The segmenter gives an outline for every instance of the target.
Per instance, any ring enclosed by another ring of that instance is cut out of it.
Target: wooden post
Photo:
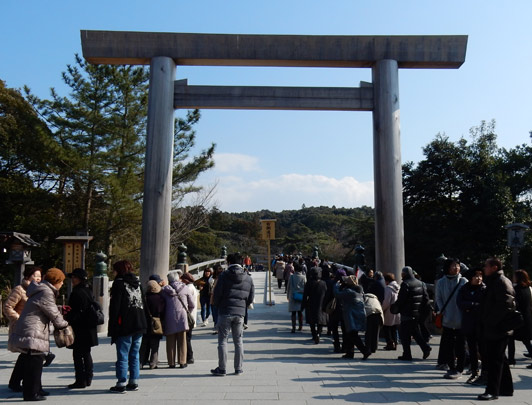
[[[170,235],[170,226],[172,191],[173,146],[174,130],[174,114],[173,101],[175,72],[176,68],[173,59],[168,57],[155,57],[151,59],[146,148],[141,247],[141,256],[140,263],[141,281],[144,285],[151,274],[158,274],[161,278],[166,277],[169,269]]]
[[[405,264],[404,249],[404,237],[402,187],[402,175],[400,141],[398,63],[394,60],[379,60],[374,65],[372,71],[374,91],[373,131],[374,141],[374,179],[375,201],[376,265],[376,270],[383,272],[393,272],[399,281],[401,272]]]

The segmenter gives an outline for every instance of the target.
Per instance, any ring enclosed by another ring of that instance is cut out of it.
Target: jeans
[[[203,323],[204,322],[209,318],[211,310],[210,297],[211,296],[200,296],[201,317]]]
[[[129,371],[129,384],[138,384],[140,363],[139,360],[139,352],[143,335],[139,333],[138,334],[126,336],[121,336],[117,338],[116,343],[117,358],[116,367],[116,376],[118,381],[117,386],[126,386],[128,369]]]
[[[230,330],[231,331],[235,348],[234,365],[235,371],[241,371],[244,351],[243,348],[243,316],[237,315],[219,315],[217,324],[218,334],[218,346],[219,368],[225,371],[227,363],[227,343]]]

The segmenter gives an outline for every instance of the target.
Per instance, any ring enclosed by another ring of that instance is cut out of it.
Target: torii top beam
[[[467,42],[467,35],[440,36],[327,36],[305,35],[258,35],[171,33],[81,30],[81,37],[83,57],[90,63],[96,64],[133,65],[149,65],[152,57],[163,56],[172,58],[177,65],[218,66],[326,67],[330,68],[347,67],[372,67],[377,60],[389,59],[397,61],[399,68],[459,68],[465,61]]]

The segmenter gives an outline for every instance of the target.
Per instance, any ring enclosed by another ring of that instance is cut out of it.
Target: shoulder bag
[[[151,321],[151,324],[149,325],[151,334],[156,335],[163,335],[163,330],[162,323],[160,317],[156,317],[152,316],[151,312],[147,303],[146,304],[146,308]]]
[[[94,300],[92,300],[89,305],[87,309],[87,314],[88,322],[89,322],[91,326],[98,326],[104,324],[105,320],[105,317],[101,307],[99,303]]]
[[[185,306],[180,296],[178,294],[177,297],[185,310],[187,314],[187,320],[189,328],[191,331],[195,326],[195,320],[192,315],[190,311],[188,310],[187,306]]]

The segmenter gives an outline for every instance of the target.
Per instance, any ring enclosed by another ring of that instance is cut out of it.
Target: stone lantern
[[[4,249],[8,254],[8,259],[6,260],[6,264],[14,264],[16,267],[14,281],[15,286],[21,283],[25,266],[34,264],[31,258],[31,247],[39,247],[40,244],[31,239],[30,235],[17,232],[0,232],[0,247]]]
[[[504,226],[507,230],[508,247],[512,248],[512,267],[513,271],[519,270],[519,249],[524,246],[524,241],[525,233],[529,228],[529,226],[519,223],[514,223]]]

